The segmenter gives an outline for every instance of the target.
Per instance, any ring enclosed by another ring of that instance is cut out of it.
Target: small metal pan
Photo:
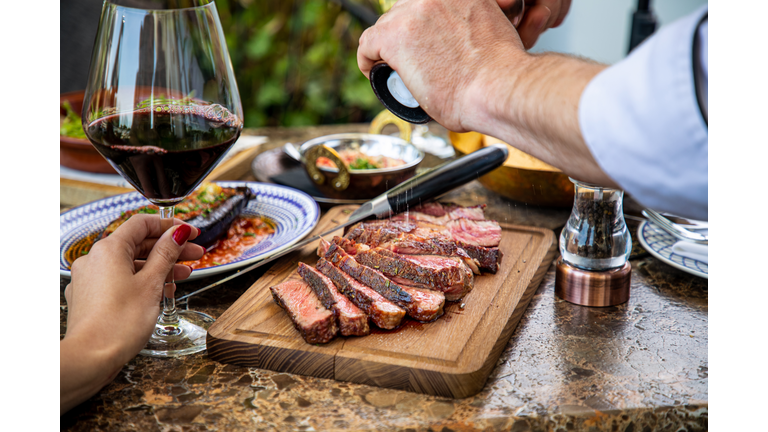
[[[424,158],[424,153],[412,144],[398,137],[383,135],[359,133],[345,133],[319,137],[306,142],[299,147],[301,161],[309,177],[320,191],[330,198],[345,199],[366,199],[378,196],[395,186],[414,176],[418,166]],[[351,169],[343,163],[338,153],[346,149],[354,149],[370,156],[385,156],[405,161],[404,165],[389,168],[357,170]],[[334,161],[338,169],[317,166],[317,159],[322,156]]]

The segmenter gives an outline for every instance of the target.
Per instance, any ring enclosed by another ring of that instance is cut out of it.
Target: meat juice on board
[[[220,105],[185,105],[165,104],[139,109],[132,112],[107,115],[92,122],[87,126],[89,139],[98,151],[140,192],[152,202],[164,205],[175,205],[190,193],[212,169],[239,137],[242,127],[241,120]]]

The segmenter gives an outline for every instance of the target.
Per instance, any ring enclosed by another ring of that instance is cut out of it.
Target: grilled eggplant
[[[209,249],[221,238],[225,236],[231,224],[255,195],[249,187],[223,188],[214,183],[205,183],[181,203],[175,207],[175,217],[180,219],[201,230],[201,234],[192,242]],[[98,239],[106,238],[134,214],[148,213],[153,214],[158,212],[157,206],[149,205],[125,212],[106,227],[98,237]]]
[[[216,244],[219,239],[225,236],[230,226],[236,217],[240,214],[247,204],[249,200],[254,197],[252,190],[246,187],[240,187],[235,189],[237,192],[227,199],[214,209],[208,212],[204,212],[192,219],[185,221],[189,224],[201,230],[201,234],[191,242],[207,248],[208,249]]]

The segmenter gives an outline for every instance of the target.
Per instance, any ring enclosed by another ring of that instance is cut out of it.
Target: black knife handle
[[[393,213],[405,212],[409,207],[416,206],[431,199],[435,198],[451,190],[483,175],[502,165],[508,157],[508,150],[504,144],[494,144],[471,153],[453,161],[443,164],[398,185],[387,192],[387,199]]]

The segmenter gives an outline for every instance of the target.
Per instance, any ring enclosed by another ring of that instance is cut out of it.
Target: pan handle
[[[508,157],[508,150],[504,144],[494,144],[471,153],[467,155],[434,168],[394,187],[387,192],[387,200],[393,213],[399,213],[448,192],[453,189],[479,177],[502,165]]]
[[[329,183],[332,188],[339,191],[343,191],[349,186],[350,180],[350,175],[348,167],[344,163],[339,155],[334,149],[322,144],[316,144],[305,151],[303,158],[303,163],[306,171],[309,176],[316,184],[321,185],[325,182],[326,177],[317,165],[317,159],[322,156],[327,158],[334,162],[338,170],[338,175]]]
[[[412,129],[409,123],[396,116],[387,110],[383,110],[377,115],[371,123],[368,134],[381,134],[384,127],[390,124],[394,124],[399,130],[401,139],[407,142],[411,142],[411,137]]]

